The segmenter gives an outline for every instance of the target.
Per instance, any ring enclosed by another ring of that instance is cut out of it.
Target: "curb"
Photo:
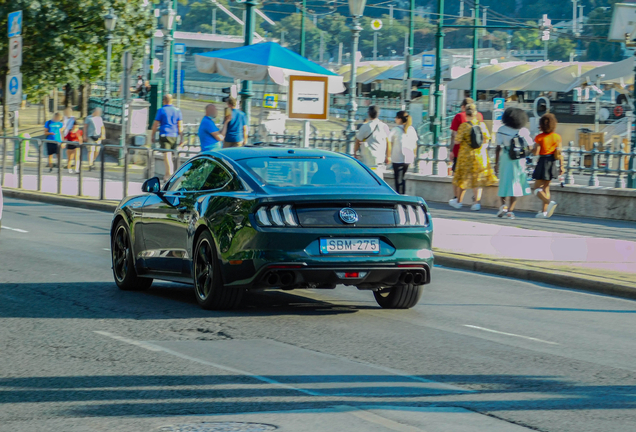
[[[517,279],[543,283],[571,289],[585,291],[632,299],[636,299],[636,285],[613,282],[594,276],[581,276],[556,270],[541,270],[533,267],[506,263],[504,259],[498,262],[473,256],[435,251],[435,263],[447,267],[508,277]]]
[[[86,198],[40,192],[20,190],[13,188],[4,188],[3,193],[5,197],[20,199],[39,202],[58,205],[81,208],[92,210],[108,212],[114,212],[120,202],[114,201],[101,201],[90,198]]]

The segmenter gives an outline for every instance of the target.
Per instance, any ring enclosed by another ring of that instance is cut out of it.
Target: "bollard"
[[[438,142],[433,142],[432,144],[433,148],[432,163],[432,175],[438,175],[439,173],[438,163],[439,147],[440,143]]]
[[[574,147],[574,143],[575,142],[571,141],[569,143],[567,152],[568,152],[567,164],[565,182],[566,184],[571,185],[575,184],[575,180],[573,175],[573,171],[572,167],[573,163],[573,154],[575,150],[573,147]]]
[[[625,144],[621,142],[620,147],[618,158],[618,175],[615,184],[615,188],[621,188],[621,189],[626,187],[626,181],[624,175],[624,166],[626,153],[624,152],[625,148]]]
[[[84,145],[80,144],[78,148],[79,150],[78,160],[76,162],[76,167],[78,175],[78,196],[82,197],[83,193],[83,177],[82,164],[81,164]]]
[[[41,191],[42,187],[42,159],[43,147],[44,143],[40,140],[38,140],[38,144],[37,146],[38,150],[37,167],[37,184],[36,189],[37,191]]]
[[[599,146],[598,142],[594,142],[592,150],[592,162],[591,166],[592,172],[588,185],[589,186],[596,187],[600,185],[599,180],[597,175],[598,165],[598,146]]]
[[[62,143],[58,141],[57,150],[58,167],[57,174],[57,194],[61,194],[62,192]]]
[[[101,160],[100,173],[100,186],[99,199],[104,201],[105,197],[105,148],[103,143],[99,143],[100,147],[100,156]]]

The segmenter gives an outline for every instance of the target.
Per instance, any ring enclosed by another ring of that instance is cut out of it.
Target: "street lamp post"
[[[167,0],[164,4],[164,8],[161,12],[161,20],[163,36],[164,52],[163,66],[164,72],[164,93],[171,93],[170,89],[171,77],[171,69],[172,43],[173,39],[171,31],[173,26],[176,14],[175,10],[172,8],[171,1]]]
[[[112,8],[110,8],[108,14],[104,16],[105,27],[108,33],[106,38],[107,40],[107,63],[106,68],[105,87],[104,98],[107,99],[110,97],[110,78],[111,68],[112,46],[112,41],[113,37],[112,34],[116,24],[117,17]]]
[[[441,133],[441,126],[443,106],[442,105],[443,100],[442,98],[443,94],[440,88],[441,84],[443,43],[444,37],[443,27],[444,7],[444,0],[438,0],[438,11],[439,15],[438,22],[438,27],[436,35],[436,52],[435,75],[435,90],[434,94],[435,106],[435,115],[433,121],[433,167],[432,171],[433,175],[438,175],[438,166],[437,161],[439,154],[439,140]]]
[[[300,42],[300,55],[304,57],[305,57],[305,32],[306,10],[306,0],[303,0],[302,3],[301,17]]]
[[[244,31],[245,29],[244,46],[253,45],[253,39],[255,16],[255,7],[257,4],[257,0],[247,0],[245,3],[246,18],[244,22],[245,24]],[[248,125],[249,126],[251,122],[251,102],[250,98],[253,96],[252,89],[252,82],[249,80],[243,80],[242,85],[242,89],[240,93],[241,97],[241,102],[243,111],[245,114]],[[245,137],[245,143],[247,143],[247,137]]]
[[[410,19],[409,17],[410,26],[409,24],[408,49],[406,55],[406,74],[407,72],[405,87],[405,106],[407,111],[409,110],[411,99],[411,85],[413,73],[413,61],[412,57],[414,53],[414,30],[415,8],[415,0],[410,0]]]
[[[352,18],[352,22],[351,26],[352,36],[351,65],[351,70],[349,90],[349,101],[347,105],[348,116],[347,123],[348,143],[347,154],[353,154],[355,135],[355,115],[357,111],[357,103],[356,99],[357,89],[357,81],[356,54],[358,50],[358,46],[359,34],[362,29],[359,20],[363,14],[366,3],[366,0],[349,0],[349,7]]]
[[[477,99],[477,91],[476,86],[478,62],[478,45],[479,41],[478,34],[479,31],[477,27],[479,24],[479,0],[475,0],[474,5],[474,19],[473,40],[473,55],[471,69],[471,97],[475,102]]]

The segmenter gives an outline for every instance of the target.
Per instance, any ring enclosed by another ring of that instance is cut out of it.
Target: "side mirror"
[[[142,187],[142,191],[148,193],[158,193],[161,189],[160,181],[158,177],[154,177],[152,178],[147,180],[143,183]]]

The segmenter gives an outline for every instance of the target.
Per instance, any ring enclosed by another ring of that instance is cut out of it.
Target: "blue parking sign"
[[[493,101],[495,110],[504,110],[505,100],[504,98],[494,98]]]
[[[8,18],[8,36],[9,38],[21,35],[22,29],[22,11],[17,11],[9,13]]]

